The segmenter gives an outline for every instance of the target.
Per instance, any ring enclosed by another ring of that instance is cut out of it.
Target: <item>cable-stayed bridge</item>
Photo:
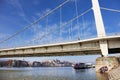
[[[9,36],[6,38],[0,41],[1,46],[0,53],[0,57],[12,57],[31,56],[55,56],[72,55],[91,54],[95,54],[102,53],[103,56],[107,56],[109,52],[110,53],[119,53],[120,51],[120,36],[118,32],[113,32],[112,34],[108,35],[105,30],[105,26],[104,26],[102,17],[101,12],[101,10],[107,11],[118,14],[119,15],[120,14],[120,10],[113,9],[104,7],[101,7],[98,2],[98,0],[94,1],[95,0],[91,0],[91,6],[85,10],[79,12],[79,5],[78,0],[73,1],[69,0],[67,0],[55,8],[46,12],[43,16],[40,17],[33,22],[26,26],[25,27],[14,34]],[[71,4],[74,5],[74,8],[70,7],[71,11],[66,11],[64,11],[64,7],[69,7]],[[68,18],[65,22],[66,16],[71,16],[71,12],[72,10],[73,12],[73,16],[72,18]],[[34,39],[31,35],[35,32],[38,33],[34,35]],[[86,21],[86,19],[85,21],[86,16],[89,21]],[[55,23],[53,25],[52,22],[53,19]],[[34,28],[34,32],[30,31]],[[27,39],[25,38],[30,37]]]

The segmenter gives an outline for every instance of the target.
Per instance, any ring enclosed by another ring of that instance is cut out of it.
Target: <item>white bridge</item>
[[[101,53],[100,42],[103,42],[104,44],[104,40],[106,42],[107,40],[107,44],[109,53],[117,53],[119,52],[120,54],[120,36],[108,36],[110,37],[97,38],[85,40],[70,42],[55,44],[43,45],[23,47],[14,48],[6,49],[1,49],[0,52],[0,57],[17,57],[26,56],[24,57],[29,56],[57,56],[72,55],[80,55],[95,54]]]
[[[79,55],[94,54],[103,53],[100,55],[105,56],[107,56],[109,52],[110,53],[119,53],[120,51],[120,37],[119,35],[111,36],[106,36],[106,35],[103,22],[100,9],[99,5],[98,0],[92,0],[92,6],[93,4],[92,9],[94,14],[96,25],[97,33],[98,37],[96,38],[94,38],[83,40],[74,41],[62,43],[51,44],[45,45],[29,46],[23,47],[19,47],[4,49],[0,49],[0,57],[14,57],[31,56],[56,56],[73,55]],[[15,34],[5,40],[6,41],[11,38],[20,33],[21,32],[19,32]],[[52,10],[50,13],[55,10],[62,6],[61,4],[60,6]],[[86,12],[80,15],[77,15],[77,19],[78,18],[86,13]],[[30,26],[36,23],[38,20],[37,21],[32,23]],[[73,20],[70,20],[71,23],[74,19],[71,19]],[[46,17],[49,13],[45,15]],[[29,26],[25,28],[26,30]],[[21,30],[24,31],[24,30],[25,29]],[[66,0],[68,1],[70,0]],[[43,35],[42,37],[44,37]]]

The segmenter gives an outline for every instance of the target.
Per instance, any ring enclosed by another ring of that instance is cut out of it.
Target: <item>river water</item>
[[[0,80],[98,80],[96,75],[95,68],[88,69],[84,69],[76,70],[71,67],[44,67],[40,68],[0,68]]]

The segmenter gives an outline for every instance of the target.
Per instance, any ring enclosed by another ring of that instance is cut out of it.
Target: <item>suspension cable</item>
[[[100,7],[100,9],[106,10],[114,12],[120,12],[120,10],[110,9],[111,8]]]
[[[46,18],[46,35],[48,31],[47,27],[48,29],[48,15]]]
[[[71,27],[69,27],[69,41],[71,37],[70,38],[71,29],[70,31]],[[72,24],[68,25],[71,26],[71,25]]]
[[[77,4],[77,0],[75,0],[75,4],[76,12],[76,16],[78,17],[78,9]],[[80,30],[78,20],[78,19],[77,17],[77,21],[78,31],[78,39],[80,39],[80,35],[79,30]]]
[[[71,30],[70,34],[71,32],[71,41],[72,39],[72,21],[71,23],[71,27],[70,25]]]
[[[91,8],[87,10],[76,17],[73,18],[67,22],[65,24],[61,25],[61,29],[62,28],[72,22],[76,20],[76,19],[81,17],[93,9]],[[58,28],[54,28],[56,29],[50,31],[47,35],[43,35],[39,38],[37,38],[29,42],[28,44],[35,40],[40,40],[48,35],[50,35],[55,32],[56,32]]]
[[[0,44],[16,36],[22,32],[23,32],[29,28],[33,25],[37,23],[41,20],[47,16],[61,7],[70,1],[71,0],[67,0],[55,8],[48,12],[44,15],[40,17],[33,22],[31,23],[27,26],[26,26],[22,29],[17,32],[9,37],[1,41],[0,40]]]
[[[48,31],[47,27],[48,29],[48,15],[46,18],[46,36],[48,32]],[[48,40],[47,39],[46,37],[46,44]]]
[[[62,24],[62,8],[60,8],[60,41],[62,38],[62,32],[61,28]]]
[[[84,16],[82,16],[82,26],[83,24],[82,29],[84,30],[85,25]],[[84,35],[84,31],[80,31],[83,33],[81,35],[85,36]],[[83,36],[83,38],[84,38],[84,37]]]

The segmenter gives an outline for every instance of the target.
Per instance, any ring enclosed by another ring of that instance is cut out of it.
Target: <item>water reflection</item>
[[[11,69],[13,68],[8,69],[10,68],[4,69],[0,69],[0,80],[97,80],[96,73],[94,68],[90,69],[82,69],[76,70],[70,67],[55,67],[57,68],[53,67],[55,68],[49,67],[51,68],[15,68]],[[106,79],[102,79],[101,78],[99,79],[104,80]],[[100,75],[99,76],[100,78]]]
[[[76,79],[74,80],[97,80],[96,73],[94,68],[90,68],[92,69],[83,69],[75,70],[76,74],[75,73]]]

